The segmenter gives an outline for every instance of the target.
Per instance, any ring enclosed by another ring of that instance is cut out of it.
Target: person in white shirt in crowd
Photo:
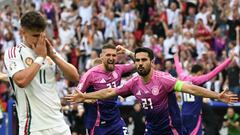
[[[104,21],[105,25],[105,29],[104,38],[106,39],[111,38],[116,39],[118,38],[118,34],[117,34],[118,32],[117,25],[120,20],[121,22],[121,19],[119,18],[115,18],[114,16],[114,12],[110,10],[106,12],[106,16],[104,15],[105,16],[100,16],[100,20],[101,19]]]
[[[179,12],[182,10],[178,8],[177,7],[177,3],[175,2],[171,2],[170,4],[170,8],[167,8],[166,11],[167,15],[168,25],[170,28],[174,28],[172,27],[176,24],[178,24],[179,19],[178,21]],[[179,3],[180,7],[181,8],[181,3]],[[177,1],[180,2],[180,0]]]
[[[122,15],[122,23],[123,31],[128,32],[133,32],[135,29],[135,22],[137,18],[136,17],[134,10],[132,10],[129,4],[125,4],[124,7],[124,11]]]
[[[92,50],[91,52],[90,59],[87,60],[85,68],[87,70],[93,67],[94,66],[94,62],[98,57],[97,51],[96,50]]]
[[[177,47],[178,45],[174,35],[174,30],[172,29],[170,29],[168,30],[166,35],[167,35],[166,39],[164,41],[163,46],[163,50],[164,58],[167,59],[173,59],[173,54],[177,51]]]
[[[60,25],[59,26],[59,36],[61,45],[60,49],[61,48],[60,50],[62,51],[69,50],[69,45],[72,41],[75,35],[75,32],[73,27],[69,25],[66,21],[61,21]],[[66,58],[66,56],[63,57]]]
[[[200,8],[200,12],[198,12],[195,18],[195,22],[196,24],[198,20],[201,19],[202,19],[203,22],[206,27],[207,23],[207,18],[208,14],[210,14],[210,11],[209,13],[208,9],[207,5],[202,5]]]
[[[104,39],[103,34],[99,29],[99,27],[100,27],[98,23],[99,23],[99,19],[97,17],[93,17],[91,21],[91,33],[93,40],[92,38],[93,42],[92,45],[92,49],[93,49],[97,50],[98,54],[100,52],[102,47],[104,43]]]
[[[93,12],[93,5],[95,1],[96,0],[84,0],[80,1],[80,4],[78,9],[79,13],[79,15],[82,19],[82,23],[81,21],[82,25],[83,25],[87,23],[89,25],[90,25]]]

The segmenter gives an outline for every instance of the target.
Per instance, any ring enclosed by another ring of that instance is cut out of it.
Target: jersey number
[[[124,135],[128,135],[128,128],[126,127],[122,127],[123,129],[123,133]]]
[[[151,98],[145,98],[143,99],[142,100],[142,105],[143,109],[153,109],[152,101]]]
[[[41,70],[39,71],[40,83],[42,84],[46,84],[46,71],[45,70]]]
[[[183,101],[188,102],[194,102],[195,100],[195,96],[192,95],[187,93],[183,93]]]
[[[112,83],[108,83],[107,86],[109,88],[116,88],[116,82],[110,82]]]

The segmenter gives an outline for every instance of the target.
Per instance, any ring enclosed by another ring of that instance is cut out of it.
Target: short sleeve
[[[21,60],[21,56],[18,50],[18,48],[14,47],[12,48],[10,48],[5,52],[4,57],[4,61],[5,67],[8,73],[9,77],[13,77],[13,75],[19,71],[24,70],[22,69],[26,69],[25,68],[22,58]]]
[[[87,70],[89,71],[85,73],[81,78],[77,87],[77,91],[79,91],[83,92],[83,93],[87,91],[87,90],[91,84],[91,70]]]
[[[162,84],[165,91],[170,92],[174,90],[174,87],[177,81],[177,79],[169,74],[170,73],[164,73],[164,74],[160,76],[160,83]]]
[[[121,96],[125,96],[124,97],[132,94],[131,90],[133,90],[133,87],[134,83],[133,79],[128,80],[125,84],[124,84],[116,88],[116,93]]]
[[[119,65],[116,65],[120,67],[119,68],[121,72],[121,74],[127,73],[132,71],[134,69],[134,65],[132,64],[123,64]]]

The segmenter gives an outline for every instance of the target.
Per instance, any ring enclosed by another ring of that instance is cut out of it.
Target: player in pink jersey
[[[184,134],[197,135],[202,135],[202,126],[201,128],[202,120],[202,103],[203,105],[202,97],[196,96],[191,95],[186,93],[182,93],[183,97],[182,114],[182,118],[184,129]],[[174,61],[176,68],[177,73],[180,80],[190,82],[195,85],[201,86],[208,81],[212,79],[230,64],[235,55],[231,53],[231,57],[227,59],[213,70],[207,74],[203,74],[203,70],[204,70],[202,66],[197,64],[192,67],[191,71],[191,75],[188,76],[188,75],[184,73],[183,69],[181,68],[179,60],[178,55],[174,55]]]
[[[218,99],[218,100],[229,103],[237,102],[238,98],[236,94],[227,94],[226,90],[221,93],[217,93],[198,86],[182,82],[173,77],[169,74],[164,72],[154,70],[151,65],[153,61],[154,56],[152,50],[148,48],[138,48],[135,52],[135,63],[139,76],[134,77],[129,80],[126,84],[121,87],[115,88],[109,88],[101,90],[96,92],[83,94],[84,93],[76,93],[73,95],[69,95],[65,97],[68,101],[73,102],[82,102],[86,99],[107,99],[119,95],[123,96],[134,95],[137,99],[141,103],[145,113],[146,117],[146,135],[157,135],[161,134],[168,135],[177,135],[176,129],[173,128],[169,114],[168,103],[168,94],[174,90],[189,93],[197,96],[201,96]]]
[[[88,70],[81,78],[77,88],[78,92],[87,92],[85,93],[96,91],[107,88],[114,88],[119,86],[121,82],[122,75],[126,73],[131,72],[134,68],[134,64],[115,64],[117,55],[117,49],[115,45],[109,44],[105,44],[102,49],[100,56],[101,62],[102,63]],[[97,100],[97,102],[93,104],[84,104],[85,110],[85,119],[84,124],[87,129],[87,132],[91,135],[108,135],[112,134],[117,135],[127,135],[127,128],[125,124],[120,115],[120,112],[117,105],[117,96],[113,97],[114,98],[103,100]]]

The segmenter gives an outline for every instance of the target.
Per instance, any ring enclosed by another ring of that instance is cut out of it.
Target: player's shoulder
[[[116,64],[115,67],[118,68],[124,68],[131,65],[132,64],[128,63],[126,64]]]
[[[11,47],[6,50],[5,49],[4,58],[7,59],[15,59],[18,55],[19,51],[19,47],[17,46],[13,47]]]
[[[25,45],[21,43],[22,44],[19,44],[13,47],[11,47],[6,50],[5,49],[5,54],[9,55],[12,59],[13,58],[16,57],[16,53],[17,54],[22,50],[27,47]]]
[[[128,80],[134,83],[138,82],[140,79],[141,79],[139,75],[135,75],[137,76],[134,76],[130,79]]]
[[[95,66],[91,68],[84,73],[84,76],[88,76],[94,74],[98,73],[96,72],[101,72],[100,65],[96,65],[98,66]]]
[[[161,78],[167,76],[171,76],[170,73],[161,71],[154,70],[153,75],[158,78]]]

